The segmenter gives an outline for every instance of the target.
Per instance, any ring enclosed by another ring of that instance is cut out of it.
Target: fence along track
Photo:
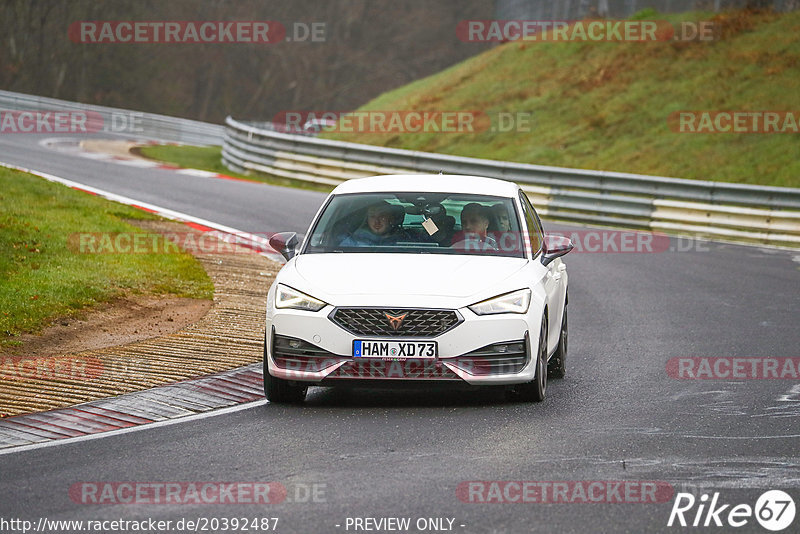
[[[294,135],[246,124],[228,117],[223,138],[222,162],[234,172],[259,174],[332,185],[351,179],[380,174],[408,174],[437,173],[493,177],[518,182],[543,216],[553,220],[642,229],[678,234],[783,246],[800,247],[800,188],[768,187],[611,172],[563,168],[471,158],[334,141],[302,135]]]

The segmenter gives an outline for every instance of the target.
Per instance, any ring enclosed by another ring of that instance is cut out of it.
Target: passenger
[[[511,222],[508,211],[504,203],[497,203],[490,207],[491,218],[487,235],[495,239],[501,249],[507,252],[516,251],[520,250],[521,244],[519,232],[511,233]]]
[[[393,206],[384,200],[372,205],[368,208],[365,222],[351,234],[347,236],[341,241],[340,246],[351,247],[378,245],[392,245],[405,238],[405,234],[400,227],[402,220],[399,216],[397,208],[402,209],[402,206]]]
[[[492,206],[490,209],[493,216],[493,224],[490,225],[489,231],[494,232],[507,232],[511,230],[511,225],[507,209],[503,203],[499,203]]]
[[[482,205],[477,203],[469,203],[462,209],[461,216],[461,225],[462,229],[454,235],[452,247],[467,250],[483,251],[490,250],[498,251],[498,246],[495,239],[487,234],[489,225],[490,215],[488,209]]]

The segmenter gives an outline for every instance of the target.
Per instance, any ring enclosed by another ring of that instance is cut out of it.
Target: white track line
[[[218,176],[218,173],[214,172],[188,168],[181,169],[175,170],[176,173],[201,177],[209,177],[213,178]]]
[[[147,168],[155,168],[160,167],[160,163],[150,161],[133,159],[125,159],[115,158],[113,161],[118,164],[136,167]]]

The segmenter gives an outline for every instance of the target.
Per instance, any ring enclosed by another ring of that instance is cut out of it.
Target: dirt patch
[[[82,149],[91,152],[108,154],[125,159],[146,159],[136,154],[131,152],[131,149],[139,146],[139,143],[131,141],[126,141],[102,139],[81,140],[80,145]]]
[[[207,300],[161,296],[146,296],[142,295],[116,299],[84,313],[79,317],[59,320],[38,334],[28,334],[18,337],[22,345],[4,348],[0,354],[25,358],[68,354],[88,350],[93,350],[140,341],[173,333],[200,320],[211,309],[212,301]]]
[[[0,418],[64,407],[231,369],[260,361],[263,357],[264,311],[267,291],[281,265],[244,247],[217,247],[226,253],[194,253],[214,283],[214,302],[168,297],[127,297],[87,312],[82,318],[65,320],[66,325],[58,323],[40,336],[32,336],[19,348],[25,356],[0,353]],[[193,231],[181,223],[158,221],[137,221],[136,225],[150,232],[183,232]]]

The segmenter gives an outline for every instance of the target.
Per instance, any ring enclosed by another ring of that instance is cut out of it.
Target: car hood
[[[293,278],[298,277],[297,281],[307,288],[315,290],[317,294],[358,296],[421,295],[459,298],[484,293],[511,277],[525,266],[527,260],[519,258],[455,255],[415,254],[330,253],[326,254],[305,254],[298,256],[280,281],[291,285]]]

